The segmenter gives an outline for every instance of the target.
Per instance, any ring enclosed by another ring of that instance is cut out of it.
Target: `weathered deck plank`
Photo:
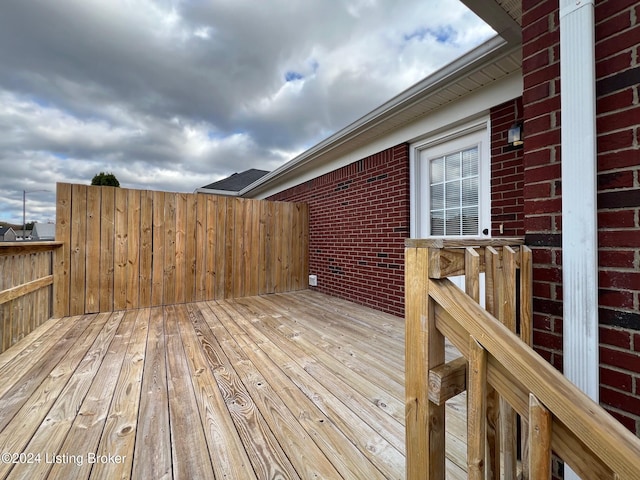
[[[256,474],[260,478],[298,478],[296,473],[269,427],[254,401],[252,396],[233,367],[223,350],[218,340],[205,320],[206,310],[210,311],[206,305],[202,304],[197,307],[193,305],[187,306],[191,320],[208,365],[212,369],[215,380],[222,394],[238,433],[245,447]]]
[[[63,478],[68,479],[115,478],[152,479],[235,478],[282,479],[405,478],[404,439],[404,320],[310,291],[300,292],[186,304],[52,320],[0,356],[0,420],[0,452],[40,454],[39,461],[0,462],[0,478]],[[465,471],[448,461],[448,479],[465,478]],[[456,434],[447,439],[463,452],[465,438]],[[454,402],[449,410],[463,407]]]
[[[132,473],[132,478],[143,478],[163,480],[172,480],[171,446],[168,402],[166,356],[163,309],[155,306],[151,311],[144,368],[139,412]]]

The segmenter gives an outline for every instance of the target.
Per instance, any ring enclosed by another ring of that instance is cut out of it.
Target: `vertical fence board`
[[[261,239],[262,243],[261,249],[263,252],[263,264],[261,268],[261,294],[273,293],[273,288],[272,275],[274,271],[273,264],[273,254],[271,246],[272,242],[273,216],[274,203],[263,203],[261,209],[263,212],[263,230]]]
[[[87,224],[86,235],[86,243],[87,242],[85,263],[86,268],[85,313],[95,313],[100,311],[100,236],[100,226],[101,220],[100,216],[101,194],[102,190],[95,188],[87,188],[87,199],[86,220]]]
[[[0,304],[0,347],[3,351],[9,346],[9,342],[5,338],[7,328],[6,324],[8,321],[7,308],[8,310],[8,304]],[[10,288],[10,286],[7,281],[7,274],[10,270],[7,265],[9,260],[9,256],[0,256],[0,291],[4,291],[5,289]]]
[[[70,251],[70,233],[71,211],[71,185],[58,183],[56,187],[56,240],[63,242],[63,246],[55,250],[54,258],[54,316],[61,317],[69,315],[69,273]]]
[[[237,231],[236,236],[237,240],[234,244],[234,271],[240,273],[233,276],[233,297],[241,297],[245,295],[244,291],[246,271],[246,261],[247,247],[246,243],[248,238],[247,231],[247,212],[246,207],[249,203],[244,199],[236,199],[235,205],[236,209],[236,217],[235,224]]]
[[[113,310],[114,268],[114,246],[115,224],[115,187],[103,187],[102,191],[101,212],[101,236],[100,259],[100,311],[109,311]]]
[[[219,298],[216,294],[216,281],[221,273],[217,270],[216,259],[216,249],[222,237],[222,232],[217,226],[218,211],[220,199],[209,195],[205,197],[206,201],[206,219],[207,219],[205,247],[206,247],[204,264],[206,265],[205,290],[205,298]]]
[[[227,203],[232,200],[224,197],[217,197],[214,213],[209,220],[213,223],[216,236],[215,241],[214,257],[212,261],[214,273],[214,287],[212,299],[224,298],[225,294],[225,276],[226,260],[225,256],[226,248],[226,229],[227,222],[232,223],[233,219],[227,220]]]
[[[14,301],[16,315],[14,321],[12,339],[14,343],[18,341],[23,337],[27,311],[27,301],[30,299],[26,296],[25,296]],[[31,255],[22,258],[20,269],[20,272],[16,272],[18,280],[17,285],[25,283],[29,280],[31,273],[29,266],[31,258]],[[29,294],[30,297],[33,294]]]
[[[196,254],[196,222],[197,216],[196,203],[197,195],[187,195],[185,201],[186,214],[185,235],[184,239],[185,245],[185,302],[192,302],[196,300],[195,292],[196,270],[197,257]]]
[[[163,304],[164,262],[164,244],[165,240],[164,227],[164,217],[165,213],[164,204],[165,197],[164,192],[156,192],[153,192],[153,238],[152,279],[151,306],[158,306]]]
[[[20,299],[23,301],[22,314],[18,336],[18,340],[22,338],[33,329],[35,321],[33,317],[34,309],[35,304],[41,299],[37,292],[33,292]],[[38,268],[41,256],[40,253],[35,253],[25,258],[24,267],[24,282],[32,281],[40,277],[39,276]]]
[[[176,194],[175,216],[176,220],[175,233],[175,303],[185,303],[186,271],[186,243],[185,238],[186,232],[187,216],[186,195],[182,193]]]
[[[71,296],[70,305],[70,315],[77,315],[85,313],[85,304],[84,299],[85,295],[86,261],[86,229],[87,187],[83,185],[72,185],[72,199],[71,210],[72,214],[71,233],[70,292]]]
[[[175,303],[175,280],[176,258],[176,194],[168,192],[165,195],[165,233],[164,256],[164,295],[163,304],[171,304]]]
[[[127,269],[128,247],[128,229],[127,231],[128,219],[127,190],[117,188],[115,194],[115,201],[114,264],[114,298],[113,300],[114,310],[122,310],[127,308]]]
[[[283,206],[282,202],[275,202],[274,224],[275,228],[274,231],[272,248],[274,248],[274,253],[273,257],[275,261],[274,290],[277,294],[282,291],[282,286],[281,281],[283,273],[283,267],[282,263],[283,259],[283,245],[284,241],[283,236],[283,223],[282,219],[283,215]]]
[[[252,225],[251,227],[252,231],[250,253],[250,262],[251,268],[249,280],[250,290],[249,295],[258,295],[260,291],[259,283],[260,267],[262,261],[260,244],[261,226],[261,210],[260,206],[262,202],[255,200],[251,200],[252,206]]]
[[[140,282],[140,242],[142,237],[140,228],[141,224],[141,191],[137,190],[127,190],[128,215],[127,222],[127,252],[126,275],[126,309],[134,309],[140,306],[139,300]]]
[[[281,238],[282,254],[282,258],[281,287],[281,291],[289,291],[291,287],[291,269],[290,271],[291,263],[291,248],[292,234],[291,236],[292,225],[291,218],[292,204],[286,203],[281,203],[283,210],[281,217],[282,219],[282,234]]]
[[[139,306],[144,307],[151,305],[152,279],[153,245],[153,193],[149,191],[141,191],[140,220],[140,226],[139,275]]]
[[[233,294],[233,282],[234,258],[236,227],[236,199],[232,198],[226,198],[226,213],[225,218],[227,227],[222,230],[225,234],[224,241],[224,246],[225,248],[223,257],[224,259],[224,291],[222,298],[231,297]]]
[[[207,227],[209,220],[206,214],[207,199],[207,195],[200,194],[196,196],[196,218],[195,245],[196,253],[195,276],[195,300],[200,301],[207,299],[206,292],[206,253]]]
[[[303,242],[301,255],[302,259],[302,276],[300,288],[308,288],[309,262],[309,205],[305,203],[306,204],[301,204],[301,212],[303,229],[302,238]]]

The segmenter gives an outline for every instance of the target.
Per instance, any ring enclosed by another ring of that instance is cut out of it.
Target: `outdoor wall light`
[[[515,123],[508,131],[508,145],[511,147],[515,147],[522,146],[524,142],[523,139],[523,128],[522,123]]]

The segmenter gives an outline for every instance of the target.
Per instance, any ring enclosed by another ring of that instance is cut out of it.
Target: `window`
[[[413,145],[412,152],[412,183],[411,204],[412,216],[411,235],[420,238],[435,236],[440,237],[461,237],[465,236],[480,237],[488,234],[490,226],[490,178],[488,121],[485,119],[474,124]]]
[[[443,236],[478,235],[479,219],[478,145],[474,147],[440,156],[429,160],[430,180],[430,235]]]

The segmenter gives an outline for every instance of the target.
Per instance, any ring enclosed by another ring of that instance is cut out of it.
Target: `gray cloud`
[[[124,187],[188,191],[247,168],[273,169],[486,39],[493,32],[455,0],[358,0],[272,1],[134,0],[5,0],[0,10],[0,220],[22,221],[22,190],[28,193],[28,220],[53,220],[55,181],[86,183],[99,171],[113,171]]]

